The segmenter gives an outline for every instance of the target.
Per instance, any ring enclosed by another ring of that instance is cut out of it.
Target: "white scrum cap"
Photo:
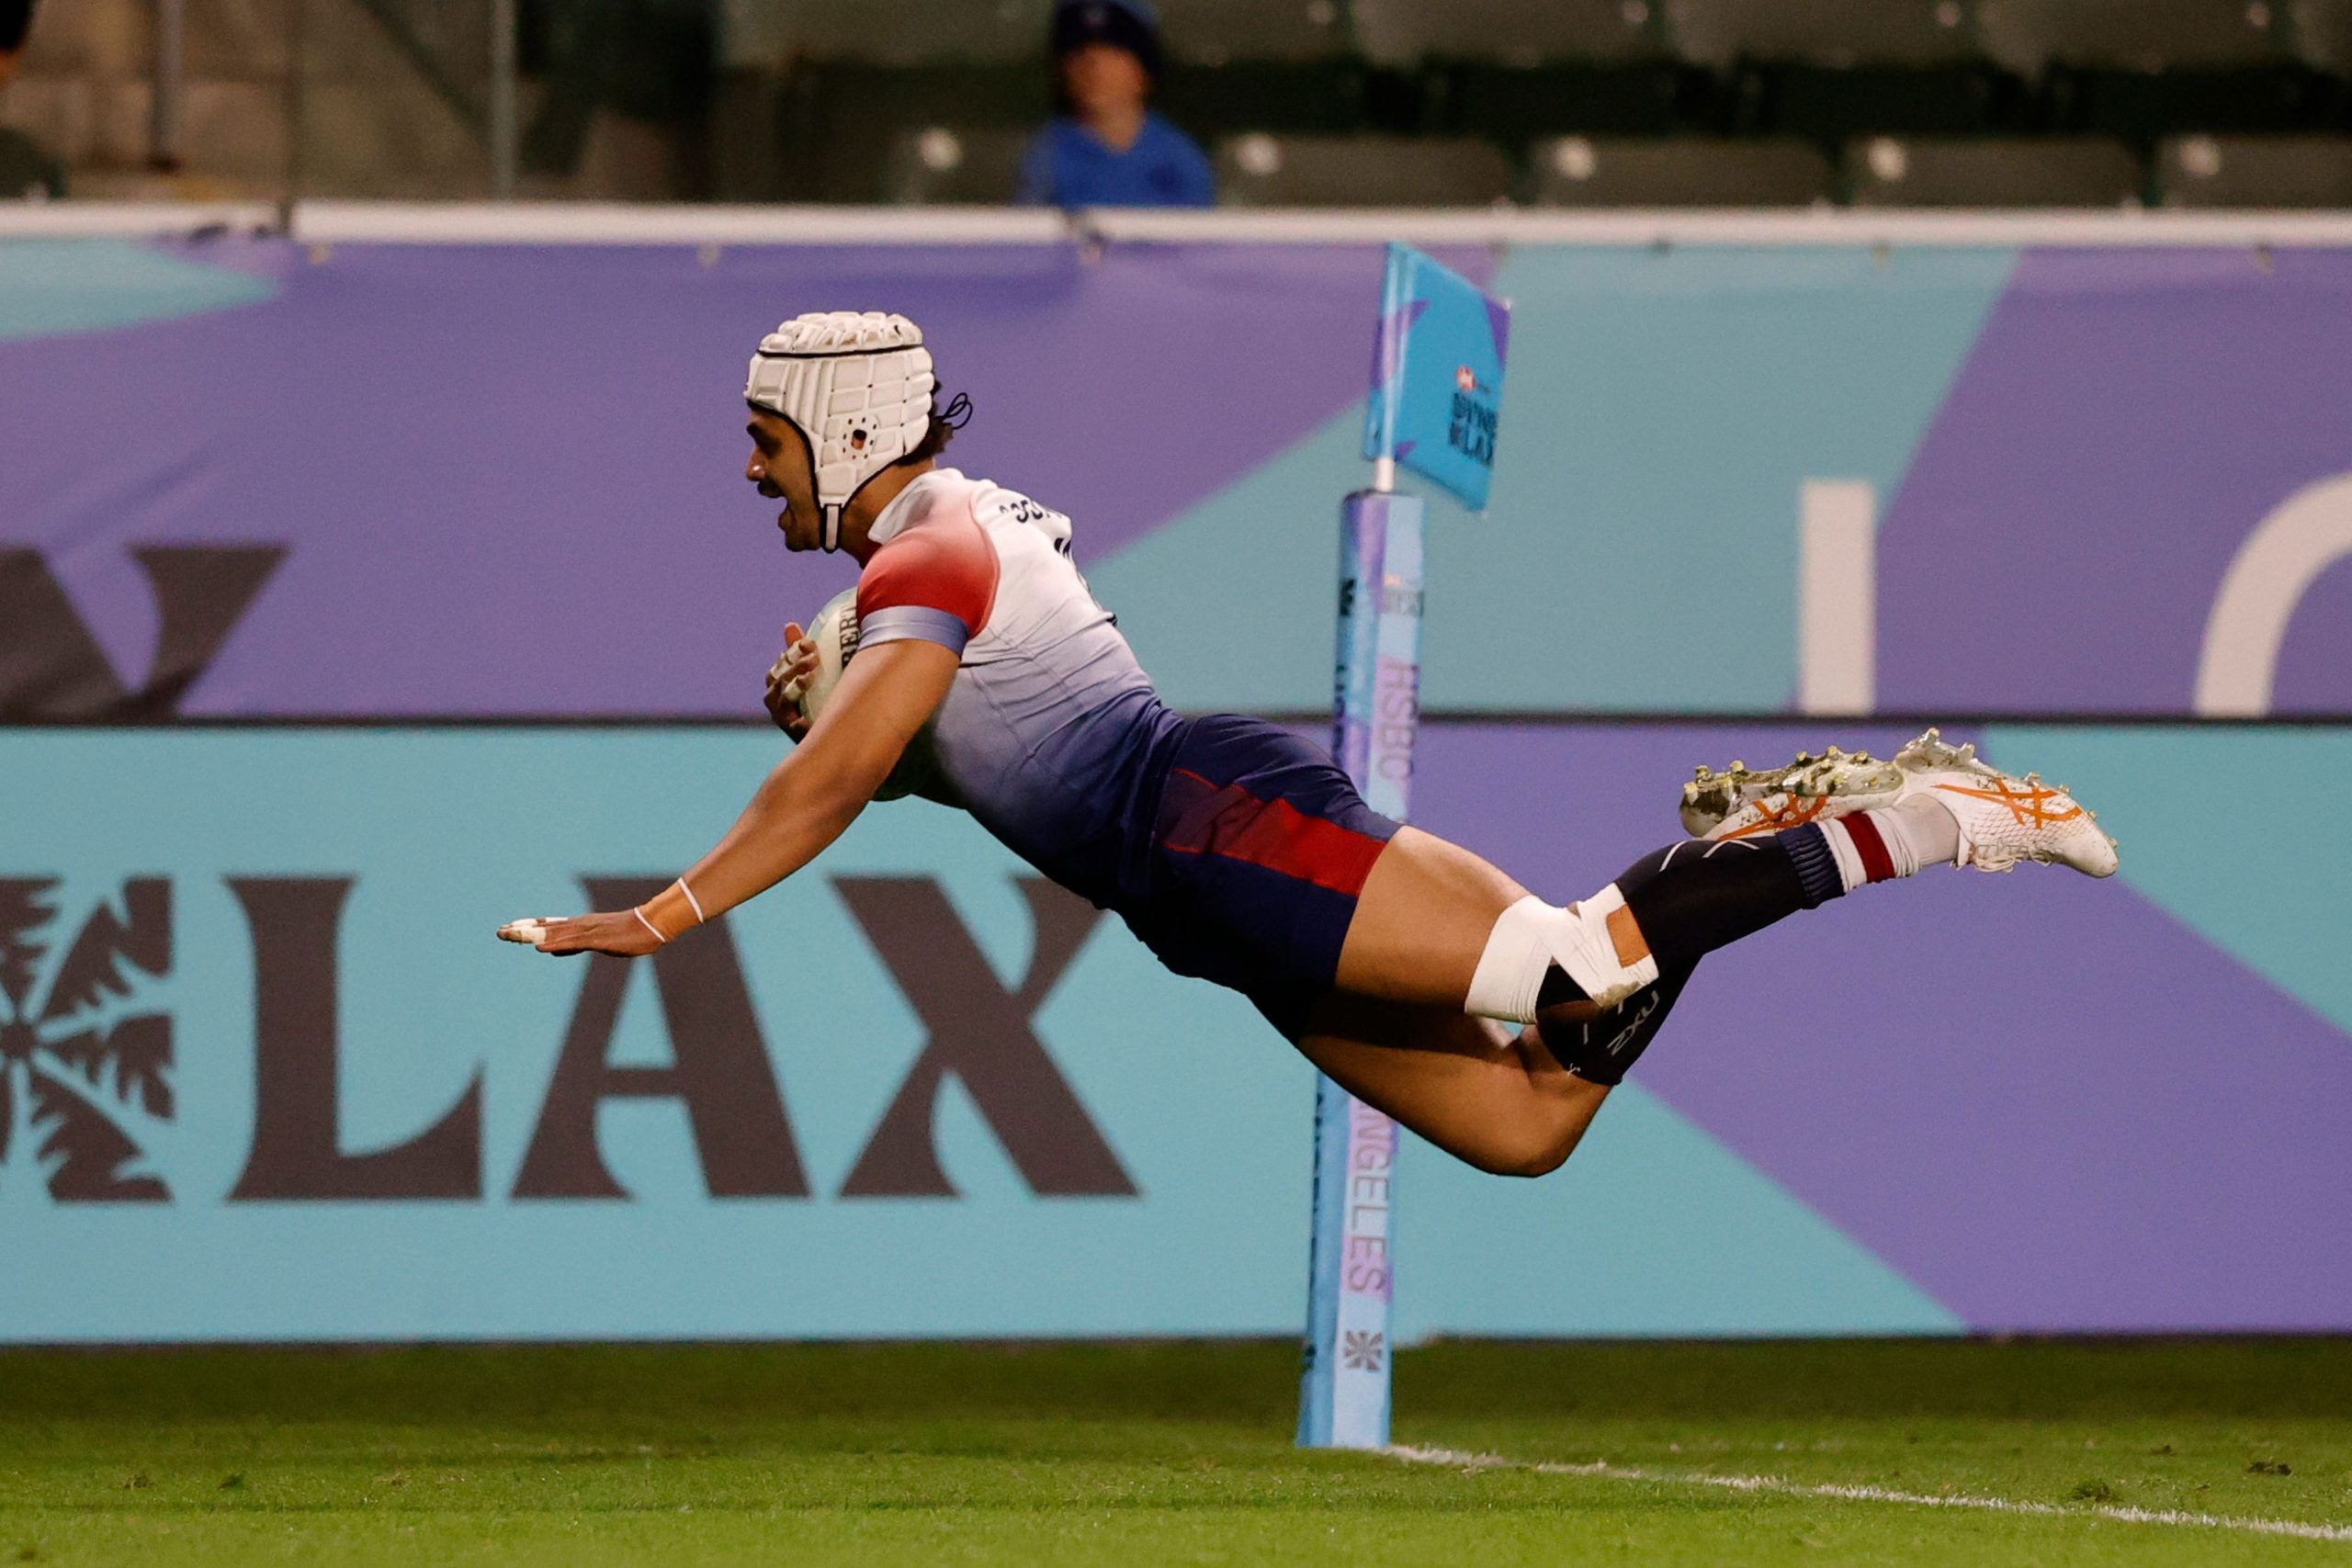
[[[825,550],[838,548],[841,508],[867,479],[912,450],[927,434],[936,384],[932,359],[916,325],[899,314],[839,311],[807,313],[786,321],[763,339],[750,364],[746,400],[789,419],[808,440],[813,456]]]

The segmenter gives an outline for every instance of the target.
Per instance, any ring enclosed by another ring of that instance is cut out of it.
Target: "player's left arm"
[[[959,653],[935,641],[909,638],[864,649],[844,671],[836,692],[797,748],[774,769],[727,835],[681,879],[639,908],[546,921],[535,945],[553,955],[594,952],[632,957],[654,952],[670,937],[747,901],[806,865],[849,827],[887,778],[903,751],[945,697],[959,664]]]

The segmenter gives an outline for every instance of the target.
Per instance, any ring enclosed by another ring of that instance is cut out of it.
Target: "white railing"
[[[752,244],[1154,243],[1372,243],[1392,239],[1422,245],[1792,246],[1816,245],[2280,247],[2352,246],[2352,212],[2081,210],[1634,209],[1577,212],[1521,209],[1226,209],[1204,211],[1094,209],[1068,214],[1035,209],[524,203],[426,204],[312,201],[293,206],[290,234],[308,243]],[[262,204],[122,204],[67,202],[0,206],[0,238],[171,236],[208,230],[277,232],[287,220],[278,207]]]

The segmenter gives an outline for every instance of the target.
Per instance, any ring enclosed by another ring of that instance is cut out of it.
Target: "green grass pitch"
[[[2257,1534],[2243,1521],[2352,1526],[2352,1340],[2094,1343],[1442,1344],[1404,1353],[1397,1365],[1398,1441],[1521,1461],[1488,1470],[1292,1449],[1295,1352],[1271,1344],[537,1348],[0,1353],[0,1563],[1073,1563],[1570,1564],[2352,1562],[2352,1528],[2335,1540]],[[1952,1508],[1804,1490],[1835,1485],[2029,1503],[2053,1513]],[[2132,1508],[2237,1518],[2242,1526],[2126,1521]],[[1774,1489],[1707,1485],[1703,1475],[1772,1477]],[[1534,1468],[1606,1460],[1618,1473],[1565,1473]]]

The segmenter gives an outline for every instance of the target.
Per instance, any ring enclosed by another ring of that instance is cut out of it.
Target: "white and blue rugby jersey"
[[[1100,905],[1115,907],[1141,892],[1154,807],[1182,723],[1159,700],[1110,613],[1094,599],[1070,557],[1070,519],[1010,490],[944,468],[917,478],[877,517],[868,535],[876,546],[858,581],[858,648],[909,638],[932,640],[959,654],[962,664],[926,732],[938,776],[919,784],[917,793],[967,810],[994,835],[1052,878]]]

